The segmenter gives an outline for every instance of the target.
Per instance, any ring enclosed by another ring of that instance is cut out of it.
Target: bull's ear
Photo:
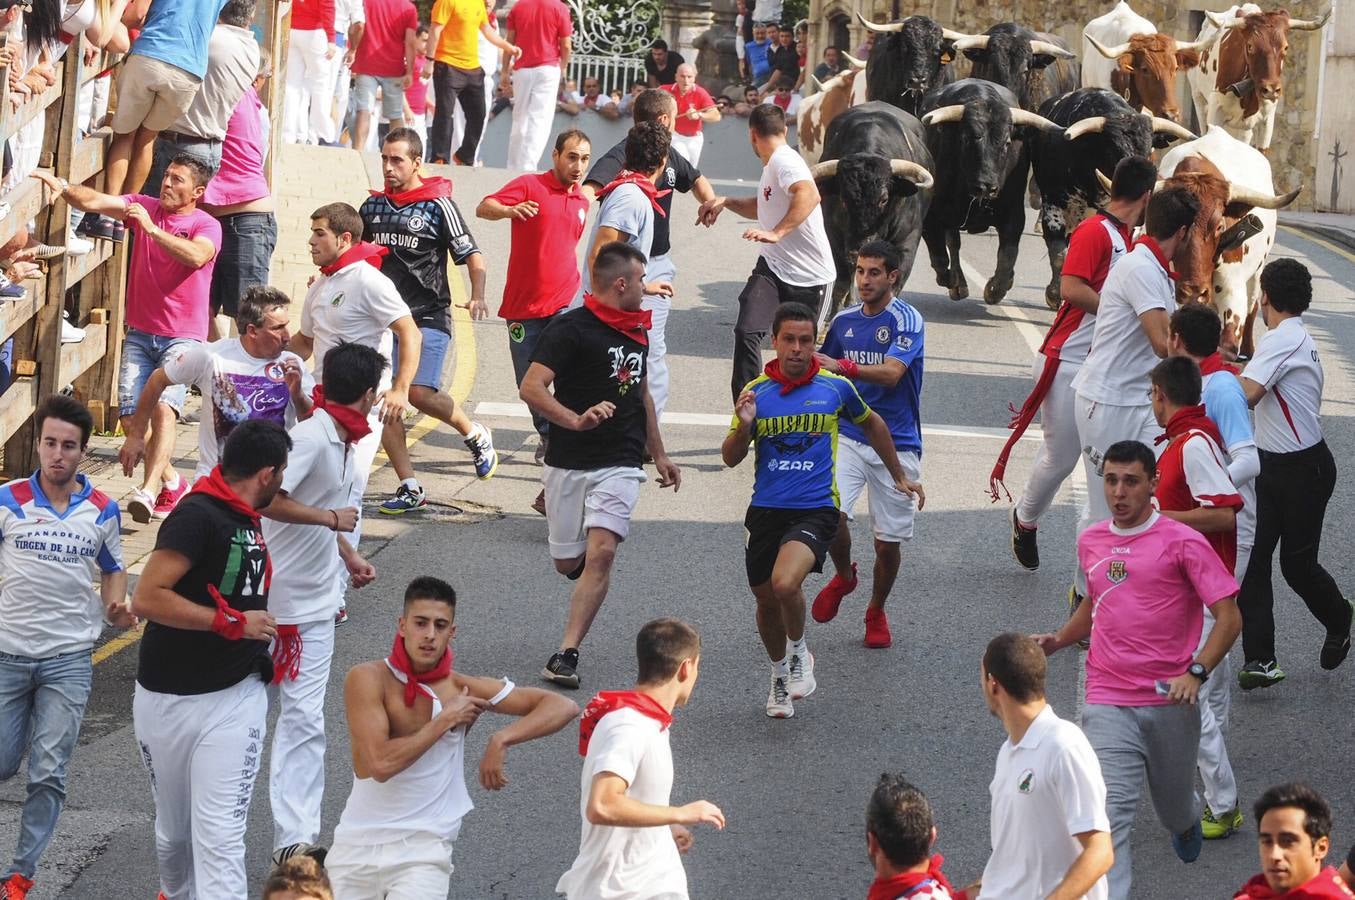
[[[986,48],[970,48],[962,51],[967,58],[972,62],[980,62],[986,59],[988,52]]]
[[[905,177],[899,176],[894,176],[891,180],[891,193],[897,197],[910,197],[918,192],[918,185],[913,181]]]
[[[939,59],[941,65],[945,65],[949,64],[953,61],[954,57],[953,47],[948,47],[942,50]]]
[[[1236,218],[1240,219],[1246,216],[1254,208],[1252,204],[1240,201],[1226,203],[1224,210],[1224,216],[1230,218]]]
[[[832,175],[814,179],[816,186],[820,194],[821,198],[837,195],[838,188],[836,175]]]
[[[1031,59],[1030,66],[1031,70],[1036,70],[1045,68],[1056,62],[1057,58],[1051,55],[1045,54],[1034,54]]]
[[[1117,58],[1117,71],[1128,74],[1134,71],[1132,54],[1124,54]]]
[[[1188,49],[1186,50],[1178,50],[1176,54],[1177,63],[1181,68],[1186,69],[1197,67],[1202,62],[1200,50]]]

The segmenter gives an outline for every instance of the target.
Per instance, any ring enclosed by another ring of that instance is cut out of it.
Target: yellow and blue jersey
[[[840,417],[857,424],[863,423],[871,412],[851,381],[841,376],[821,370],[810,381],[782,395],[782,385],[763,374],[744,387],[756,395],[757,413],[753,425],[756,466],[752,506],[785,509],[808,509],[839,505],[835,469]],[[731,423],[731,432],[739,427],[736,414]]]

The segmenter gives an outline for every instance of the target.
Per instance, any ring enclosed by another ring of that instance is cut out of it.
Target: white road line
[[[1006,302],[994,305],[996,310],[1011,320],[1033,353],[1038,352],[1045,336],[1024,311],[1025,310]],[[968,261],[961,257],[961,268],[970,286],[971,293],[976,293],[981,299],[983,286],[989,280],[980,274]]]
[[[1005,441],[1010,433],[1009,429],[951,425],[924,425],[922,431],[925,436],[970,438]],[[680,425],[717,428],[727,431],[731,418],[731,414],[665,412],[663,419],[664,425]],[[530,414],[525,404],[504,402],[483,401],[476,404],[474,412],[476,416],[510,418],[528,418]],[[1042,430],[1033,424],[1023,436],[1021,440],[1038,442],[1042,440]]]

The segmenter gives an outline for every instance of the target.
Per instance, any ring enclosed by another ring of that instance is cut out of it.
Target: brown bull
[[[1178,72],[1199,65],[1201,47],[1208,42],[1179,43],[1169,33],[1134,34],[1127,42],[1111,47],[1104,46],[1089,34],[1083,36],[1102,55],[1117,62],[1117,67],[1111,77],[1111,89],[1124,98],[1135,109],[1147,109],[1155,115],[1176,122],[1180,122],[1180,108],[1176,99],[1176,77]]]

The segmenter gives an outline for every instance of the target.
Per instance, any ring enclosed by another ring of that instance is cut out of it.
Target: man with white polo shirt
[[[1042,900],[1048,896],[1106,900],[1106,875],[1113,861],[1109,822],[1105,809],[1106,791],[1099,762],[1086,737],[1076,725],[1057,716],[1045,700],[1046,657],[1036,642],[1025,634],[1005,633],[990,640],[981,662],[981,683],[989,711],[1001,721],[1008,738],[999,749],[991,790],[990,835],[992,851],[980,882],[966,888],[967,897],[1007,900]]]
[[[1268,329],[1241,376],[1248,402],[1255,409],[1256,441],[1261,464],[1256,483],[1257,526],[1254,550],[1238,597],[1243,616],[1244,666],[1238,677],[1243,690],[1272,686],[1285,677],[1275,658],[1272,574],[1272,557],[1279,544],[1282,576],[1326,630],[1319,661],[1322,669],[1333,670],[1343,662],[1350,649],[1352,608],[1318,558],[1325,511],[1335,487],[1336,470],[1332,454],[1324,439],[1320,411],[1325,378],[1318,351],[1301,318],[1312,301],[1311,275],[1305,266],[1294,259],[1274,259],[1260,273],[1261,309]]]

